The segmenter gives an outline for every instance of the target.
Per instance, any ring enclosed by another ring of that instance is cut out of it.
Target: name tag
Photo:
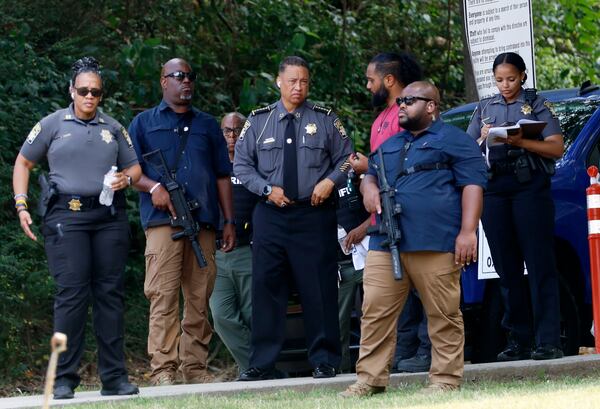
[[[263,144],[267,144],[275,142],[275,138],[271,137],[267,138],[263,141]]]

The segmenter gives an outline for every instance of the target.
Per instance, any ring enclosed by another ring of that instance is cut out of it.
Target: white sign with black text
[[[504,52],[515,52],[523,58],[527,67],[528,78],[524,88],[535,87],[536,82],[534,53],[533,26],[531,6],[531,0],[463,0],[465,13],[464,20],[467,42],[479,98],[486,98],[498,92],[493,76],[492,65],[496,56]]]

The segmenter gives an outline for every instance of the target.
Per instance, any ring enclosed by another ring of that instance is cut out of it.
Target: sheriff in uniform
[[[481,219],[488,241],[494,265],[499,276],[505,311],[502,324],[509,332],[509,343],[497,357],[500,362],[527,359],[544,360],[562,357],[560,334],[559,276],[554,251],[554,205],[551,193],[551,176],[554,172],[554,161],[560,158],[564,151],[564,142],[559,122],[550,102],[543,97],[537,95],[535,89],[524,89],[523,85],[527,78],[525,62],[518,54],[510,52],[498,55],[493,64],[494,77],[499,93],[479,102],[466,132],[484,145],[491,179],[484,197],[484,205]],[[547,122],[544,129],[533,138],[525,138],[521,132],[499,141],[488,138],[490,128],[516,123],[522,119]],[[524,261],[527,267],[529,286],[523,279],[523,269]]]
[[[54,330],[67,334],[69,348],[59,356],[54,392],[54,399],[73,399],[75,389],[80,383],[78,368],[84,349],[84,336],[89,304],[93,305],[93,322],[98,350],[98,371],[103,387],[101,393],[105,395],[125,395],[138,393],[138,387],[128,382],[124,351],[124,273],[129,247],[129,226],[123,189],[139,179],[141,170],[127,131],[115,120],[96,109],[102,97],[102,82],[97,61],[90,57],[85,57],[74,63],[70,89],[73,102],[69,107],[52,113],[36,124],[23,144],[15,163],[13,178],[15,193],[15,204],[22,229],[33,240],[37,239],[29,227],[32,221],[26,202],[29,174],[35,164],[46,157],[49,168],[49,181],[56,192],[50,199],[42,228],[49,268],[56,285],[54,304]],[[99,202],[104,176],[114,164],[118,169],[111,187],[115,191],[112,204],[107,206]]]
[[[290,274],[301,297],[306,331],[308,356],[315,378],[333,377],[340,362],[340,342],[337,310],[336,219],[335,207],[331,195],[335,187],[346,183],[348,166],[345,159],[352,153],[351,144],[339,119],[330,110],[306,101],[309,85],[309,72],[307,63],[301,57],[286,57],[280,65],[277,83],[281,91],[281,100],[267,107],[253,111],[246,123],[237,143],[234,161],[234,174],[248,190],[263,197],[253,213],[253,311],[250,368],[240,375],[240,380],[249,381],[276,377],[275,364],[284,340],[285,319],[288,297],[288,274]]]

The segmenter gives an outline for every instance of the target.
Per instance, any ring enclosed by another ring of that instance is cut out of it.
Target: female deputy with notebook
[[[482,220],[496,270],[499,275],[505,312],[502,323],[509,332],[509,344],[498,356],[498,361],[511,361],[525,359],[555,359],[563,356],[560,344],[558,272],[553,250],[554,206],[550,190],[550,178],[554,168],[554,161],[562,156],[564,149],[562,132],[551,104],[536,93],[535,89],[526,89],[522,87],[527,77],[525,63],[518,54],[510,52],[498,55],[493,62],[493,72],[499,93],[478,103],[467,131],[482,145],[489,166],[490,178],[484,197]],[[509,127],[524,119],[547,123],[536,135],[524,135],[524,129],[506,130],[504,136],[488,136],[494,127]],[[529,272],[526,279],[523,274],[524,261]],[[529,294],[527,288],[525,279],[529,280]]]

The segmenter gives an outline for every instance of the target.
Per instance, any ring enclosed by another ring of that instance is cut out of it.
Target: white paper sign
[[[493,76],[492,65],[496,56],[504,52],[514,52],[518,54],[524,59],[527,69],[528,80],[523,87],[536,87],[532,17],[530,0],[463,0],[465,13],[465,30],[478,93],[480,99],[490,96],[498,92]]]

